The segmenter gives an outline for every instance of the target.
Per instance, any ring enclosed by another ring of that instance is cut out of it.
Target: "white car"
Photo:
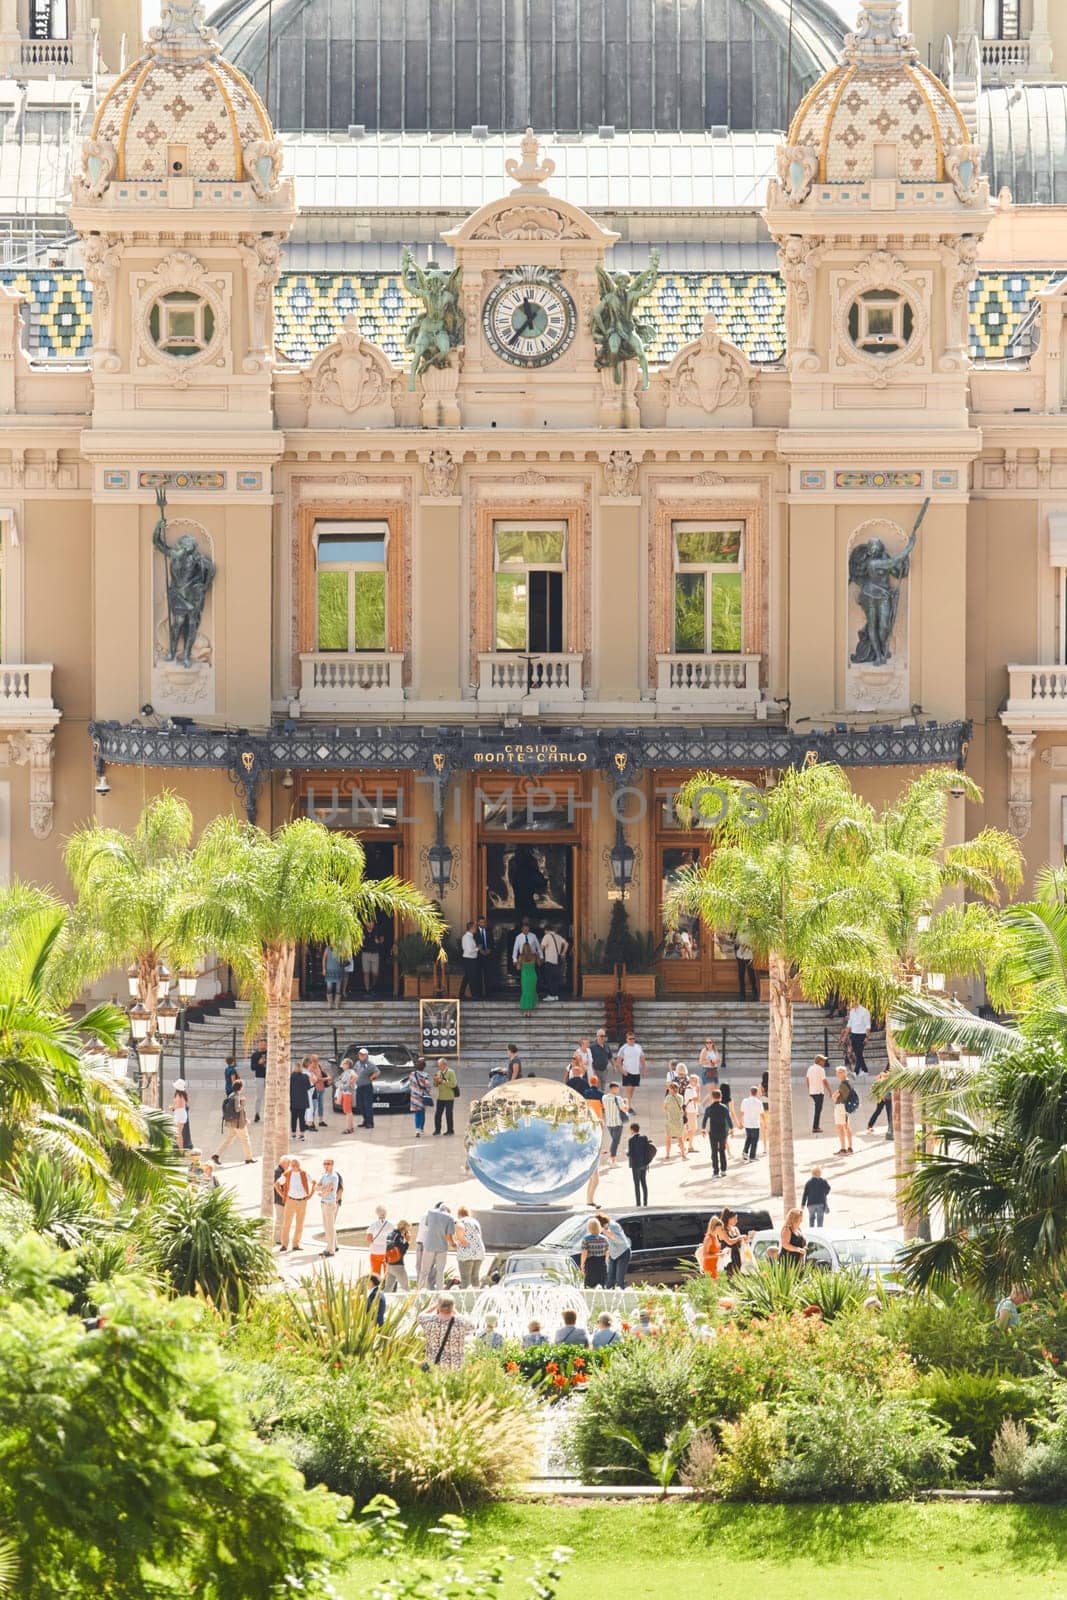
[[[820,1228],[804,1229],[803,1233],[807,1242],[806,1261],[807,1266],[833,1271],[849,1270],[858,1272],[877,1281],[898,1271],[904,1240],[898,1235]],[[765,1230],[754,1235],[751,1244],[757,1263],[772,1257],[769,1252],[777,1251],[780,1240],[778,1230]]]

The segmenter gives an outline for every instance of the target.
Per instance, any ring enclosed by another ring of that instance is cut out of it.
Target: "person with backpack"
[[[853,1154],[853,1141],[850,1117],[859,1107],[859,1096],[848,1075],[847,1068],[841,1065],[836,1069],[837,1085],[833,1095],[835,1129],[838,1136],[838,1154]]]
[[[406,1291],[411,1287],[406,1264],[406,1255],[412,1240],[411,1224],[404,1220],[399,1220],[387,1239],[385,1257],[386,1262],[384,1288],[386,1292],[399,1290]]]
[[[230,1090],[223,1099],[221,1113],[224,1137],[220,1143],[218,1152],[213,1155],[212,1159],[216,1167],[220,1165],[222,1155],[235,1139],[239,1141],[244,1151],[245,1164],[252,1164],[254,1160],[248,1129],[247,1105],[242,1078],[235,1076]]]
[[[656,1148],[647,1137],[641,1133],[639,1125],[635,1122],[631,1122],[627,1154],[635,1191],[635,1204],[648,1206],[647,1170],[655,1159]]]
[[[343,1178],[336,1170],[333,1158],[324,1158],[322,1174],[316,1185],[322,1210],[323,1229],[326,1247],[322,1253],[323,1257],[331,1257],[337,1254],[337,1239],[336,1234],[337,1212],[343,1196]]]
[[[347,1057],[341,1061],[341,1067],[338,1083],[342,1109],[346,1123],[343,1133],[352,1134],[355,1130],[353,1108],[357,1079],[357,1075],[351,1058]]]

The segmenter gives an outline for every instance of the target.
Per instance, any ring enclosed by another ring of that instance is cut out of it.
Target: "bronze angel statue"
[[[922,505],[904,550],[894,557],[881,539],[873,538],[853,548],[849,556],[848,570],[849,582],[857,586],[857,600],[866,622],[859,632],[856,648],[849,658],[853,664],[886,665],[892,657],[892,643],[902,584],[909,574],[911,554],[915,546],[919,529],[929,504],[928,497]]]
[[[423,305],[415,314],[406,330],[405,344],[411,355],[408,388],[414,390],[416,377],[430,368],[447,366],[451,350],[462,342],[464,330],[463,316],[460,304],[460,286],[462,269],[458,266],[449,274],[430,264],[424,271],[416,263],[410,248],[405,248],[402,257],[402,277],[408,292]]]
[[[613,368],[616,383],[622,384],[622,366],[627,360],[636,359],[640,366],[644,389],[649,385],[647,347],[655,332],[653,324],[637,319],[637,306],[654,284],[658,275],[659,252],[653,249],[648,267],[638,274],[608,271],[598,265],[597,274],[601,297],[591,315],[590,327],[596,346],[596,365],[598,369]]]

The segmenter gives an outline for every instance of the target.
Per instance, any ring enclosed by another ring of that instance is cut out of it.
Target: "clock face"
[[[574,339],[577,323],[574,302],[565,288],[542,271],[531,269],[527,272],[509,273],[489,293],[483,311],[483,328],[490,347],[502,359],[516,366],[532,368],[548,365],[564,353]]]

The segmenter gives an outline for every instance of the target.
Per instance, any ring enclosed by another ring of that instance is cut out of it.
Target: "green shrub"
[[[1024,1423],[1006,1420],[1001,1425],[991,1449],[992,1479],[998,1487],[1017,1492],[1025,1461],[1030,1445],[1030,1432]]]
[[[571,1392],[585,1390],[591,1372],[602,1366],[610,1359],[611,1349],[600,1350],[586,1349],[576,1346],[545,1343],[525,1349],[512,1349],[504,1352],[504,1370],[521,1379],[537,1392],[540,1398],[555,1401],[565,1399]]]
[[[985,1371],[997,1365],[1003,1352],[996,1340],[992,1306],[973,1291],[946,1287],[942,1292],[898,1295],[888,1299],[881,1316],[883,1330],[893,1342],[902,1346],[920,1371],[962,1369]]]
[[[411,1500],[462,1507],[486,1499],[502,1497],[528,1477],[537,1458],[538,1441],[532,1405],[516,1386],[505,1397],[496,1388],[483,1389],[461,1373],[430,1378],[429,1391],[413,1392],[403,1399],[376,1403],[374,1445],[379,1473],[402,1502]]]
[[[414,1363],[423,1355],[424,1343],[417,1329],[409,1328],[405,1302],[390,1301],[382,1326],[378,1324],[377,1305],[367,1306],[369,1287],[365,1281],[339,1278],[328,1268],[318,1271],[285,1296],[287,1314],[281,1326],[282,1340],[291,1347],[311,1355],[330,1366],[371,1359],[380,1363]]]
[[[216,1306],[232,1313],[275,1278],[274,1264],[263,1219],[242,1217],[232,1192],[223,1188],[202,1189],[189,1186],[169,1193],[147,1212],[145,1231],[149,1257],[156,1270],[178,1295],[202,1294]]]
[[[992,1452],[994,1441],[1005,1421],[1023,1422],[1034,1413],[1038,1398],[1034,1386],[1021,1379],[1004,1377],[1000,1373],[934,1369],[924,1377],[918,1392],[929,1405],[931,1413],[942,1421],[961,1446],[956,1469],[960,1476],[971,1480],[984,1479],[992,1470]]]
[[[272,1423],[277,1437],[310,1486],[321,1485],[360,1504],[385,1481],[376,1449],[377,1405],[381,1400],[381,1385],[374,1376],[358,1366],[317,1379],[291,1382]]]
[[[775,1497],[779,1472],[786,1455],[787,1441],[785,1429],[779,1417],[766,1405],[758,1404],[751,1407],[740,1420],[727,1426],[721,1433],[718,1453],[710,1465],[710,1486],[723,1498],[733,1500],[767,1500]]]
[[[936,1486],[950,1478],[958,1448],[941,1422],[931,1417],[925,1405],[908,1397],[875,1395],[839,1377],[819,1374],[807,1396],[798,1396],[784,1403],[779,1415],[788,1439],[788,1454],[775,1471],[776,1495],[785,1500],[876,1500],[900,1498],[917,1489]]]
[[[591,1373],[583,1402],[567,1435],[567,1448],[585,1481],[634,1483],[634,1451],[623,1446],[615,1435],[620,1428],[631,1430],[645,1455],[664,1449],[667,1436],[688,1421],[704,1422],[710,1415],[702,1399],[699,1372],[703,1350],[691,1340],[629,1339],[618,1346],[610,1363]],[[650,1474],[636,1480],[652,1482]]]
[[[824,1323],[835,1321],[856,1310],[872,1292],[872,1282],[863,1274],[853,1270],[831,1272],[824,1270],[812,1270],[803,1274],[803,1286],[807,1304],[818,1307]]]
[[[800,1313],[809,1302],[805,1274],[777,1261],[763,1261],[755,1271],[733,1278],[730,1292],[736,1296],[736,1317],[740,1323]]]
[[[995,1447],[994,1468],[999,1486],[1015,1491],[1020,1499],[1035,1501],[1061,1501],[1067,1499],[1067,1381],[1058,1379],[1051,1395],[1049,1416],[1034,1421],[1035,1440],[1024,1447],[1019,1433],[1006,1432],[1008,1424],[1002,1430]]]

